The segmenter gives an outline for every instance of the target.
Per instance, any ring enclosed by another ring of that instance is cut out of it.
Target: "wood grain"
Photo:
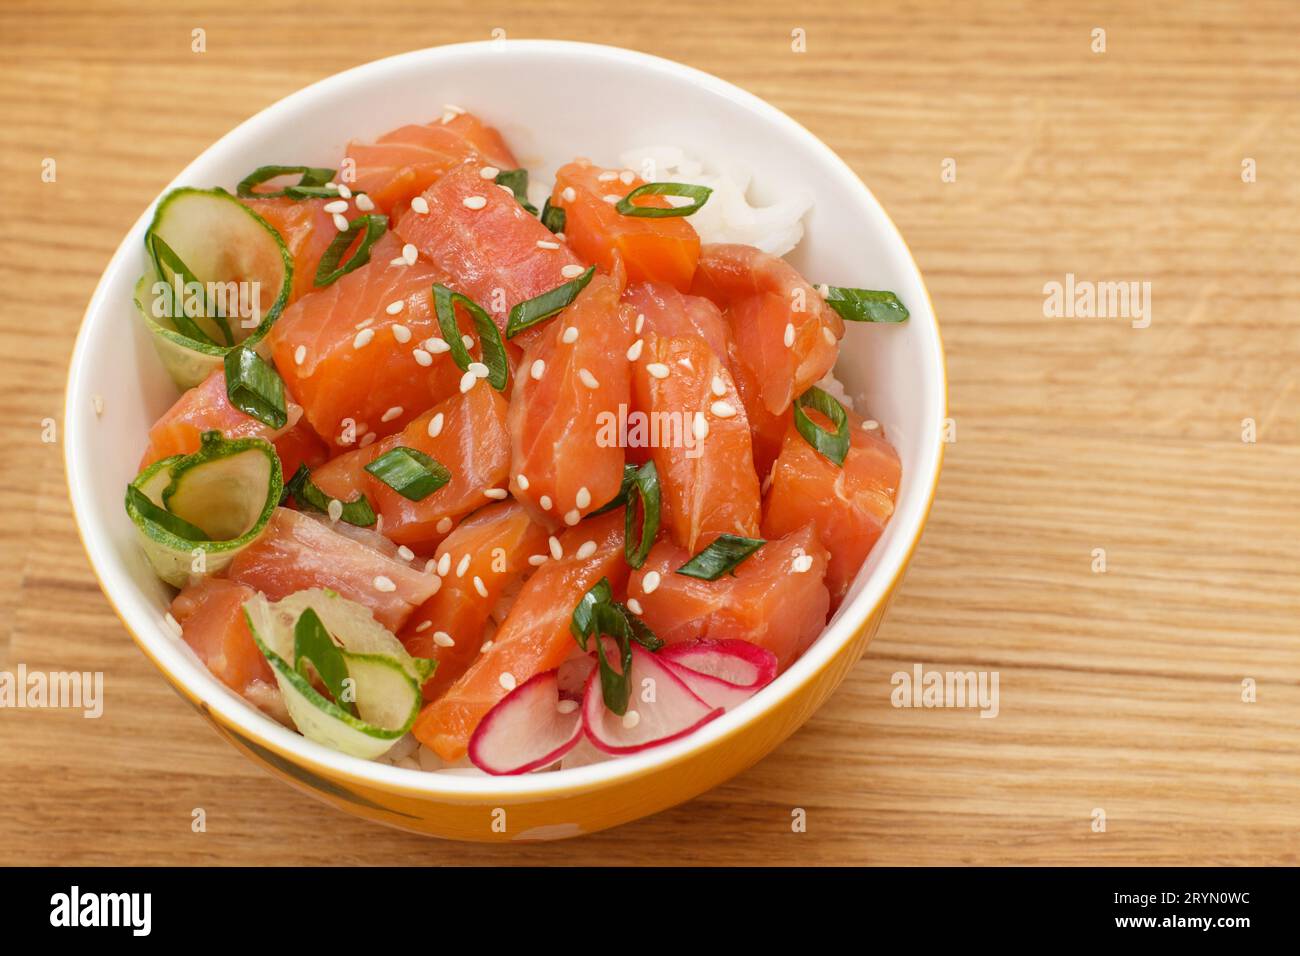
[[[903,863],[1300,863],[1300,481],[1297,163],[1300,9],[1291,3],[826,3],[749,2],[740,13],[672,0],[610,12],[606,3],[234,3],[137,5],[6,1],[0,8],[0,200],[8,225],[0,234],[5,509],[0,509],[0,668],[105,670],[109,686],[102,720],[63,711],[0,711],[0,863]],[[305,84],[344,68],[411,48],[487,37],[495,26],[516,37],[557,36],[629,46],[695,65],[744,86],[798,118],[846,158],[889,209],[919,260],[943,324],[956,430],[931,523],[901,593],[870,651],[825,709],[766,761],[695,802],[612,832],[550,846],[470,847],[422,839],[366,825],[285,788],[239,757],[183,705],[130,642],[95,585],[69,518],[58,443],[42,442],[42,419],[60,419],[66,362],[90,290],[126,228],[176,171],[238,121]],[[894,709],[889,676],[914,665],[999,672],[1000,716],[986,721],[969,710]],[[1151,281],[1153,323],[1143,330],[1122,319],[1044,319],[1042,286],[1069,273],[1084,279]],[[808,832],[791,833],[791,808],[807,809]],[[41,182],[42,158],[57,159],[57,183]],[[190,52],[193,28],[207,30],[207,53]],[[207,833],[190,832],[194,807],[207,810]],[[1241,702],[1242,679],[1257,681],[1258,702]],[[1092,28],[1106,29],[1106,53],[1090,50]],[[791,52],[793,29],[806,30],[807,53]],[[1106,549],[1107,573],[1092,572],[1094,548]],[[957,182],[941,181],[943,159],[956,160]],[[1243,159],[1256,160],[1257,182],[1242,182]],[[1242,442],[1244,418],[1256,420],[1257,442]],[[1106,811],[1106,832],[1092,832],[1093,809]]]

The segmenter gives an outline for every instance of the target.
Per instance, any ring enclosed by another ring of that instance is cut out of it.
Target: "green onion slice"
[[[628,505],[625,514],[625,560],[630,567],[639,569],[645,561],[659,528],[660,522],[660,487],[654,460],[648,460],[634,472],[632,484],[627,493]],[[635,542],[633,538],[637,508],[633,496],[634,492],[640,503],[643,516],[639,541]]]
[[[725,573],[732,572],[740,564],[766,543],[765,539],[755,539],[723,533],[710,545],[679,568],[676,573],[708,581],[716,580]]]
[[[294,628],[293,666],[304,678],[311,679],[304,662],[309,661],[329,691],[337,705],[355,716],[357,712],[354,701],[347,698],[345,681],[350,678],[344,652],[335,644],[315,610],[309,607],[298,618]]]
[[[234,344],[234,337],[226,317],[209,301],[205,285],[192,272],[176,252],[156,232],[149,232],[146,238],[147,247],[156,275],[171,288],[171,307],[170,314],[177,331],[181,334],[203,344],[228,346]],[[204,303],[201,316],[212,319],[226,341],[219,343],[200,327],[192,316],[185,310],[184,289],[192,283],[198,284],[203,291]],[[176,294],[179,279],[180,295]]]
[[[477,331],[484,364],[489,368],[488,382],[499,391],[503,391],[507,384],[509,369],[506,353],[499,329],[489,314],[469,297],[454,291],[443,285],[435,283],[433,287],[433,297],[437,319],[444,339],[457,366],[466,371],[473,360],[462,340],[455,312],[455,305],[460,304],[469,312]]]
[[[540,216],[541,223],[553,233],[563,233],[566,223],[566,214],[564,208],[552,206],[548,198],[544,203]]]
[[[388,223],[387,216],[373,214],[360,216],[350,222],[348,229],[337,234],[321,257],[314,280],[315,287],[328,286],[344,275],[369,262],[371,246],[386,232]],[[356,238],[364,229],[364,236],[353,255],[340,266],[340,260]]]
[[[656,652],[664,646],[664,641],[658,638],[644,621],[637,617],[623,604],[614,605],[622,610],[629,625],[632,639],[651,652]]]
[[[138,488],[132,484],[127,486],[127,502],[136,509],[142,518],[155,524],[164,530],[182,539],[192,542],[204,542],[210,539],[206,532],[175,514],[156,504]]]
[[[313,198],[337,198],[338,192],[323,187],[335,177],[336,170],[316,167],[268,165],[259,167],[238,183],[236,191],[240,198],[279,198],[286,197],[298,199]],[[301,178],[297,183],[277,191],[265,192],[254,191],[254,187],[278,177],[298,173]]]
[[[275,369],[251,348],[241,346],[225,354],[224,363],[227,396],[231,405],[260,422],[274,429],[282,429],[287,423],[287,411],[283,381]]]
[[[615,205],[616,211],[625,216],[648,218],[664,218],[689,216],[703,207],[712,192],[711,188],[699,185],[671,182],[656,182],[644,184],[631,191]],[[632,200],[644,195],[668,195],[691,198],[693,202],[686,206],[662,208],[658,207],[633,205]]]
[[[631,694],[630,675],[632,660],[632,629],[626,617],[617,606],[607,603],[596,605],[593,610],[594,628],[597,635],[596,645],[603,700],[608,710],[620,716],[626,713]],[[601,635],[610,637],[617,643],[619,651],[620,669],[616,671],[607,659],[603,640],[599,640]]]
[[[594,610],[596,606],[612,603],[612,590],[607,578],[603,577],[584,594],[572,613],[570,624],[570,630],[581,648],[586,652],[588,639],[593,632],[595,623]]]
[[[796,427],[802,437],[816,450],[826,458],[841,467],[850,447],[850,440],[847,414],[844,408],[833,396],[815,386],[810,388],[797,399],[793,406],[793,414]],[[814,408],[828,418],[836,428],[834,432],[826,430],[807,416],[803,410],[804,406]]]
[[[899,323],[908,319],[910,313],[893,292],[828,286],[825,301],[846,321],[867,322]]]
[[[501,171],[495,178],[495,183],[505,186],[511,190],[517,202],[531,215],[537,215],[539,210],[528,201],[527,192],[529,177],[527,169],[520,168],[518,169]]]
[[[322,491],[312,482],[309,470],[305,464],[300,466],[285,486],[285,499],[291,497],[301,506],[322,513],[328,513],[329,505],[333,498]],[[347,523],[361,527],[368,527],[376,523],[377,517],[365,494],[359,494],[350,502],[341,502],[343,509],[340,518]]]
[[[420,501],[448,483],[452,477],[449,470],[439,462],[421,451],[405,446],[396,446],[365,466],[365,470],[408,500]]]
[[[591,266],[579,276],[534,298],[518,303],[510,310],[506,333],[507,338],[511,338],[523,331],[553,316],[571,304],[591,280],[595,272],[595,267]]]

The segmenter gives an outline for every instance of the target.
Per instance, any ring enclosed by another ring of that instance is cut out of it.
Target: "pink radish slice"
[[[468,755],[473,764],[488,773],[498,775],[520,774],[553,764],[567,753],[583,738],[582,708],[573,705],[577,702],[561,700],[556,669],[534,676],[512,691],[492,708],[478,725],[469,742]]]
[[[597,748],[611,754],[630,754],[683,737],[723,713],[722,708],[709,705],[694,693],[674,670],[637,645],[633,645],[630,678],[631,693],[627,712],[621,717],[606,708],[602,693],[599,669],[594,670],[588,679],[582,706],[584,726],[587,736]],[[612,649],[606,652],[611,660],[617,661],[617,651]]]
[[[731,710],[776,678],[777,659],[771,652],[743,640],[702,640],[669,645],[661,650],[658,655],[705,703]]]

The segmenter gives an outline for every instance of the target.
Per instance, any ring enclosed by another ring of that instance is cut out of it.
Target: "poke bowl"
[[[935,492],[942,454],[946,385],[937,321],[918,269],[893,223],[851,169],[816,137],[770,105],[711,75],[639,52],[571,42],[498,40],[419,50],[348,70],[287,97],[237,127],[191,163],[124,237],[90,301],[71,360],[65,414],[66,471],[77,527],[100,584],[129,633],[175,688],[238,749],[296,788],[363,818],[443,838],[486,841],[562,839],[611,827],[691,799],[755,763],[806,722],[865,651],[917,545]],[[635,417],[668,412],[663,439],[636,438]],[[202,279],[230,284],[232,298],[216,306]]]

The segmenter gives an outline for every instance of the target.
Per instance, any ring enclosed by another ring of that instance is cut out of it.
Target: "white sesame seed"
[[[643,608],[639,601],[635,598],[629,598],[626,603],[627,608],[637,615],[641,615],[643,612]]]
[[[622,183],[630,186],[636,177],[635,173],[631,170],[627,170],[625,169],[619,173],[619,178]]]
[[[825,326],[822,326],[822,334],[827,343],[833,346],[837,345],[838,341],[831,329]]]
[[[599,182],[608,182],[616,180],[619,174],[615,171],[606,171],[599,174],[597,178]]]
[[[570,699],[562,699],[557,702],[556,708],[558,713],[565,715],[575,712],[578,708],[578,701]]]
[[[863,429],[869,431],[875,430],[880,427],[878,422],[872,419],[863,420],[862,427]]]
[[[537,567],[543,564],[549,559],[549,555],[543,554],[536,554],[529,556],[528,563],[532,566]]]
[[[635,321],[634,330],[636,334],[640,335],[642,331],[645,321],[645,315],[639,312]]]
[[[564,515],[564,521],[567,526],[575,526],[581,519],[581,515],[577,509],[572,509]]]
[[[375,589],[381,592],[391,592],[396,590],[396,584],[389,578],[383,575],[378,575],[373,580],[373,585]]]
[[[466,208],[473,210],[480,210],[486,206],[487,202],[485,196],[466,196],[462,201],[462,205]]]
[[[592,499],[591,493],[586,486],[580,487],[575,496],[575,504],[580,509],[584,509],[590,506]]]
[[[576,198],[576,192],[573,187],[566,187],[561,193],[562,200],[566,202],[573,202]]]
[[[525,474],[521,473],[516,476],[516,483],[521,490],[526,491],[529,486],[529,481]]]
[[[424,349],[415,348],[412,353],[415,360],[420,366],[427,367],[431,365],[433,360],[432,355]]]
[[[627,351],[626,356],[629,361],[638,361],[643,351],[644,344],[644,340],[638,338]]]
[[[552,498],[548,495],[542,495],[539,500],[539,506],[545,511],[550,511],[553,505]]]
[[[355,196],[354,202],[358,210],[364,212],[368,212],[373,211],[375,207],[373,202],[367,194],[362,193]]]
[[[616,204],[623,198],[616,194],[607,194],[602,197],[603,201],[612,205]]]
[[[402,253],[403,259],[409,264],[414,264],[418,258],[418,250],[413,244],[407,243],[403,246]]]
[[[733,417],[736,413],[735,409],[730,403],[723,401],[716,401],[711,404],[710,409],[713,414],[719,418],[728,418]]]
[[[508,195],[514,198],[514,192],[512,188],[507,185],[503,184],[497,184],[498,188],[500,189]]]
[[[96,416],[102,416],[104,409],[104,400],[102,395],[98,393],[92,394],[92,406]]]
[[[425,573],[435,573],[437,566],[437,558],[429,558],[425,563],[424,569]]]
[[[349,224],[345,216],[340,213],[333,213],[333,223],[336,229],[340,232],[346,232],[349,228]]]
[[[557,537],[551,535],[548,539],[548,544],[551,556],[557,560],[561,559],[563,555],[562,547]]]
[[[533,380],[541,380],[545,370],[545,362],[541,359],[535,359],[531,366],[530,373]]]
[[[325,204],[322,208],[327,213],[334,214],[346,212],[349,204],[344,200],[337,200]]]
[[[571,344],[577,341],[579,337],[579,331],[576,326],[568,326],[563,331],[561,335],[561,341],[566,344]]]
[[[481,646],[480,651],[482,653],[487,653],[492,647],[494,643],[492,640],[489,640],[484,642]]]
[[[418,214],[425,215],[429,213],[430,208],[426,199],[422,196],[417,196],[411,200],[411,209]]]
[[[640,723],[640,716],[638,711],[634,710],[627,710],[621,719],[623,727],[630,730],[634,728]]]
[[[701,441],[708,437],[709,427],[707,420],[702,412],[697,411],[694,416],[692,431],[696,439]]]
[[[486,378],[490,375],[490,371],[487,365],[481,362],[472,362],[467,366],[467,370],[479,378]]]
[[[583,385],[590,389],[597,389],[599,386],[599,382],[589,370],[581,367],[578,371],[578,376]]]
[[[415,556],[413,551],[408,547],[404,545],[400,545],[397,550],[398,555],[404,560],[409,561],[413,560]]]
[[[581,275],[586,271],[584,267],[578,264],[569,264],[562,267],[561,272],[562,276],[568,279],[572,279]]]
[[[405,266],[410,264],[406,258],[401,255],[390,260],[390,265],[395,266]]]
[[[470,349],[474,347],[475,343],[474,338],[467,333],[463,333],[461,337],[462,343],[466,349]]]
[[[340,186],[339,184],[331,181],[325,184],[323,188],[336,192],[339,190]]]
[[[343,505],[341,501],[337,499],[331,499],[328,504],[327,509],[327,515],[332,522],[336,522],[341,519],[343,509]]]
[[[454,639],[445,631],[439,630],[434,633],[433,640],[436,645],[443,647],[453,647],[455,644]]]
[[[359,447],[363,448],[367,447],[377,439],[377,434],[371,430],[363,436],[359,443]]]
[[[427,433],[430,438],[435,438],[439,436],[443,427],[445,420],[445,416],[443,412],[437,412],[429,421],[427,427]]]
[[[450,572],[451,566],[451,556],[450,552],[444,552],[439,558],[437,564],[437,572],[441,577],[445,577]],[[438,529],[440,533],[450,530],[451,518],[442,518],[438,524]],[[446,522],[446,528],[442,527],[444,522]]]
[[[795,557],[792,563],[791,570],[795,573],[805,573],[812,568],[814,561],[812,555],[802,554]]]
[[[295,365],[302,365],[306,358],[307,350],[305,345],[300,345],[295,349],[294,356]]]
[[[500,170],[494,166],[489,165],[480,168],[479,173],[480,177],[486,180],[494,180],[500,174]]]
[[[795,338],[795,329],[793,323],[787,323],[784,333],[783,340],[785,347],[789,348],[793,346]]]
[[[422,343],[424,348],[432,354],[439,354],[444,353],[450,350],[450,345],[440,337],[435,336],[427,339]]]
[[[415,629],[416,632],[419,633],[429,629],[432,625],[432,620],[425,620],[420,623]]]
[[[596,549],[596,543],[590,540],[585,542],[579,547],[575,553],[576,557],[580,560],[585,560],[595,553]]]
[[[487,497],[494,500],[503,500],[508,497],[508,490],[501,488],[489,488],[484,490],[483,494]]]
[[[727,394],[727,387],[725,381],[719,376],[715,375],[712,379],[711,384],[711,390],[713,395],[720,398]]]
[[[446,111],[458,115],[465,114],[466,110],[458,105],[449,103],[444,103],[442,108]]]
[[[538,248],[549,250],[557,250],[560,248],[560,244],[549,240],[538,240],[536,244]]]
[[[344,200],[351,199],[353,195],[351,189],[346,184],[340,183],[335,188],[339,196]]]
[[[516,688],[517,684],[515,677],[509,672],[503,672],[498,679],[501,686],[508,691],[512,691]]]
[[[473,584],[476,591],[480,596],[485,598],[489,596],[489,593],[481,577],[476,574],[473,578]]]
[[[385,310],[388,315],[396,315],[402,312],[405,306],[404,300],[397,300],[390,303],[386,306]]]
[[[467,552],[457,564],[456,571],[456,578],[462,578],[467,571],[471,561],[471,555]]]
[[[354,339],[353,345],[354,349],[360,349],[368,345],[373,338],[374,334],[372,329],[366,328],[358,332]]]
[[[658,379],[664,379],[668,377],[670,370],[666,364],[660,363],[651,363],[646,366],[647,372],[652,376]]]
[[[648,571],[643,577],[641,582],[643,594],[649,595],[654,592],[659,586],[661,579],[660,574],[656,571]]]
[[[478,381],[478,377],[471,371],[466,371],[462,377],[460,382],[459,389],[462,394],[471,390]]]
[[[363,329],[373,324],[373,318],[367,318],[354,325],[354,328],[358,330]]]
[[[401,416],[403,414],[404,410],[402,406],[393,406],[386,410],[381,417],[381,422],[386,423]]]

